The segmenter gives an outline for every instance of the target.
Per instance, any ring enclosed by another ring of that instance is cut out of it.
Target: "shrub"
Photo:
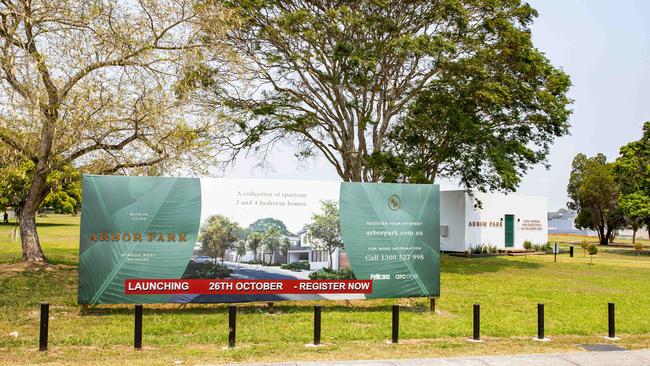
[[[583,256],[586,256],[586,253],[589,247],[589,243],[585,240],[583,240],[580,244],[580,245],[583,250]]]
[[[636,250],[637,256],[639,256],[643,250],[643,244],[637,241],[634,245],[634,249]]]
[[[309,262],[305,261],[299,261],[301,262],[296,262],[288,264],[284,264],[280,266],[282,267],[280,268],[294,271],[309,270],[310,268]]]
[[[550,251],[553,249],[550,243],[551,242],[548,242],[544,244],[532,244],[532,250],[537,251],[545,252]]]
[[[472,254],[481,254],[496,253],[498,252],[498,248],[494,245],[486,244],[480,244],[476,246],[470,246],[469,253]]]
[[[310,279],[319,280],[329,280],[352,279],[357,279],[352,270],[351,267],[345,267],[337,271],[333,271],[326,268],[310,273],[309,276]]]
[[[210,279],[225,278],[229,277],[233,271],[224,266],[219,264],[209,263],[190,263],[187,267],[181,279]]]
[[[531,241],[527,240],[523,242],[523,247],[527,250],[531,250],[533,245]]]
[[[264,265],[268,264],[263,261],[258,259],[254,259],[256,260],[246,261],[248,262],[242,262],[244,263],[251,264]]]
[[[591,261],[593,264],[593,255],[597,254],[599,250],[598,246],[594,244],[590,244],[587,249],[587,251],[590,256]]]

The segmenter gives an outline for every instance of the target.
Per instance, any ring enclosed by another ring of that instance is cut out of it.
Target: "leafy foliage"
[[[596,230],[598,234],[601,245],[607,245],[612,237],[615,230],[624,226],[624,217],[618,207],[618,202],[620,189],[613,173],[613,165],[606,162],[606,158],[602,153],[590,158],[583,154],[578,154],[574,159],[567,189],[570,200],[567,205],[571,209],[577,210],[578,214],[575,220],[575,227]]]
[[[233,245],[240,237],[242,230],[240,226],[235,222],[222,215],[215,215],[209,217],[201,228],[199,241],[201,241],[204,252],[209,256],[213,258],[224,258],[227,249],[231,249]]]
[[[330,269],[326,268],[310,273],[309,276],[310,279],[319,280],[330,280],[353,279],[357,279],[353,272],[351,267],[343,267],[338,271],[334,271]]]
[[[264,219],[259,219],[254,222],[250,224],[248,228],[252,231],[263,232],[272,227],[274,227],[278,229],[282,235],[286,235],[290,234],[283,221],[278,219],[272,218],[262,218]]]
[[[273,226],[269,226],[266,230],[262,235],[261,246],[264,252],[270,254],[269,261],[268,265],[272,265],[271,264],[275,250],[279,248],[282,241],[282,235],[280,231],[277,227]]]
[[[231,124],[231,134],[223,138],[223,146],[235,155],[244,149],[266,154],[276,141],[288,141],[298,144],[297,158],[309,158],[318,154],[327,159],[344,181],[433,181],[436,176],[458,177],[468,186],[512,190],[530,164],[543,162],[552,139],[567,133],[569,78],[554,66],[533,46],[529,27],[538,12],[521,1],[483,0],[469,2],[416,0],[407,3],[392,1],[319,1],[315,3],[295,0],[227,1],[226,6],[238,20],[223,40],[245,67],[231,68],[214,59],[188,74],[193,83],[209,90],[205,94],[215,106],[226,105],[235,120]],[[213,17],[220,9],[218,0],[205,7],[205,18]],[[210,39],[221,30],[203,21],[205,36]],[[408,108],[411,113],[401,120]]]
[[[307,238],[314,248],[328,251],[329,257],[329,268],[332,269],[332,253],[338,248],[343,248],[344,246],[340,229],[340,224],[338,207],[338,203],[334,201],[321,201],[321,213],[313,214],[311,223],[306,226],[307,230]]]
[[[184,279],[218,279],[227,278],[231,275],[233,271],[221,265],[213,263],[190,263],[181,278]]]
[[[254,231],[249,234],[246,240],[246,245],[248,250],[252,251],[255,258],[256,260],[257,256],[257,255],[262,243],[263,237],[261,232]]]
[[[308,270],[310,269],[310,265],[308,261],[300,261],[298,262],[291,263],[289,264],[285,264],[281,265],[281,269],[286,269],[294,271]]]
[[[631,142],[621,148],[619,156],[614,163],[614,173],[621,189],[620,207],[627,220],[628,226],[634,231],[633,242],[636,236],[636,231],[645,226],[650,233],[650,122],[645,122],[643,129],[643,135],[640,140]]]

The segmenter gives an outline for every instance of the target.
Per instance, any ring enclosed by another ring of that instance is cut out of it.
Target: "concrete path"
[[[650,366],[650,349],[646,350],[595,352],[582,352],[547,354],[503,356],[484,356],[460,358],[439,358],[419,359],[385,360],[343,361],[302,361],[281,363],[251,364],[245,366],[315,366],[319,365],[330,366],[458,366]]]

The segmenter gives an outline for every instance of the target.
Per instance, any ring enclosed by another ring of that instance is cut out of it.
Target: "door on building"
[[[505,247],[513,247],[514,245],[514,215],[505,214]]]

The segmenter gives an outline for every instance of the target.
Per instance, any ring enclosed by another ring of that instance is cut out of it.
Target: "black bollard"
[[[392,343],[398,343],[399,333],[399,305],[393,305],[392,308]]]
[[[49,312],[49,303],[40,303],[40,321],[39,344],[39,351],[46,351],[48,347],[48,334]]]
[[[542,340],[545,338],[544,315],[544,304],[539,303],[538,306],[538,339]]]
[[[474,304],[473,307],[473,340],[477,340],[476,341],[480,340],[480,305],[478,304]]]
[[[236,305],[230,305],[229,308],[229,327],[228,342],[228,346],[229,348],[233,348],[235,347],[236,339],[236,317],[237,309]]]
[[[314,305],[314,339],[313,343],[314,345],[318,345],[320,344],[321,336],[321,307],[320,305],[316,305],[315,307]]]
[[[143,305],[139,304],[135,306],[135,312],[134,335],[134,349],[142,349],[142,327],[143,309]]]
[[[434,298],[430,298],[430,311],[434,313],[435,313],[436,301],[436,299]]]
[[[572,244],[570,247],[570,257],[573,258],[574,256],[574,247]]]
[[[615,304],[610,302],[609,304],[608,302],[608,337],[612,339],[616,338],[615,337]]]

